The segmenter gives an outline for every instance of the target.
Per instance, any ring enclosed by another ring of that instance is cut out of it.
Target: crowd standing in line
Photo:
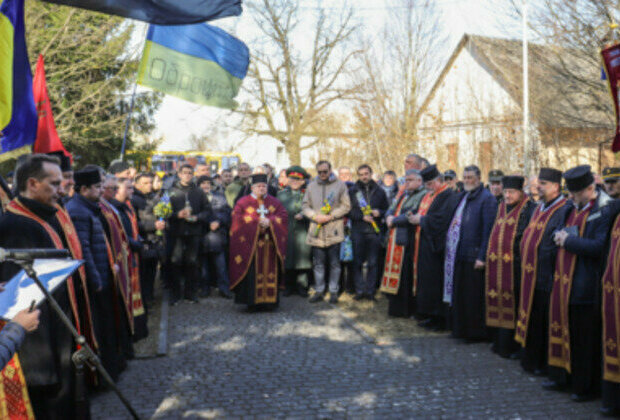
[[[62,153],[28,155],[19,159],[11,185],[0,179],[0,246],[11,248],[64,248],[86,264],[65,284],[54,291],[55,298],[116,381],[134,356],[133,344],[148,335],[147,318],[156,294],[155,283],[158,274],[173,303],[198,303],[216,290],[219,297],[246,305],[249,311],[276,309],[282,296],[298,295],[315,304],[329,297],[329,303],[337,303],[341,293],[352,293],[354,301],[375,300],[378,292],[388,296],[388,316],[408,318],[431,331],[450,331],[454,338],[468,342],[489,341],[493,353],[519,361],[525,371],[542,378],[544,390],[569,390],[572,401],[586,401],[602,395],[602,414],[620,416],[620,168],[606,168],[597,177],[586,164],[569,169],[541,168],[536,178],[490,170],[485,186],[480,168],[469,164],[460,175],[450,168],[444,172],[416,153],[405,157],[401,178],[392,169],[377,175],[369,164],[334,169],[325,159],[315,165],[316,177],[298,165],[277,171],[267,163],[253,168],[246,163],[213,175],[208,165],[184,163],[163,179],[151,172],[137,172],[128,162],[116,161],[106,170],[89,164],[74,172],[70,159]],[[76,388],[95,390],[104,386],[100,378],[92,377],[80,382],[70,361],[76,344],[45,301],[35,311],[23,310],[0,331],[0,360],[16,374],[1,377],[3,388],[13,390],[1,403],[0,411],[21,418],[79,418],[89,411],[72,399]],[[0,265],[1,282],[6,282],[20,269],[9,261]]]

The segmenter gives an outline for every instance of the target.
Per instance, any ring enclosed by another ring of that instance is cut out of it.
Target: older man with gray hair
[[[413,254],[415,243],[415,226],[408,220],[408,215],[417,213],[420,204],[426,192],[422,182],[422,178],[419,171],[415,169],[409,169],[405,175],[405,193],[398,197],[386,213],[386,221],[389,232],[387,249],[385,261],[385,267],[381,282],[381,292],[387,293],[389,302],[388,315],[396,317],[409,317],[415,314],[415,302],[413,294],[413,264],[409,263],[413,260]]]

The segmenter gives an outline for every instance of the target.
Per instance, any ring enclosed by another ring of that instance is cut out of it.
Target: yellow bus
[[[168,173],[176,171],[179,166],[183,163],[189,163],[193,166],[200,164],[204,164],[208,165],[212,174],[216,174],[222,169],[236,169],[241,161],[240,155],[236,153],[218,152],[188,151],[154,151],[150,152],[134,151],[127,151],[127,157],[139,170],[156,172],[161,177]]]

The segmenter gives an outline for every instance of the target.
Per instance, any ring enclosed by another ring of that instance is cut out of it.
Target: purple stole
[[[454,270],[457,250],[460,237],[460,231],[463,212],[469,195],[469,191],[463,197],[457,208],[454,216],[452,220],[446,236],[446,247],[444,265],[444,287],[443,302],[451,305],[452,301],[452,296],[454,277]]]
[[[578,256],[561,247],[557,253],[553,285],[550,301],[549,320],[549,332],[548,365],[563,368],[569,373],[571,372],[570,345],[569,318],[569,304],[572,281]],[[594,202],[590,202],[580,212],[576,207],[572,210],[566,223],[566,227],[578,226],[579,231],[581,237]]]
[[[519,217],[529,200],[527,196],[508,213],[506,204],[503,200],[499,207],[495,223],[491,232],[487,252],[487,261],[485,293],[486,303],[486,326],[510,329],[515,329],[514,271],[513,267],[514,259],[513,252]]]
[[[542,210],[542,204],[537,207],[528,225],[523,234],[520,246],[521,259],[521,285],[518,318],[515,334],[515,340],[525,348],[535,286],[536,285],[538,248],[543,237],[546,226],[554,213],[566,203],[566,199],[562,198],[543,212]]]
[[[603,379],[611,382],[620,383],[620,353],[619,349],[620,345],[620,214],[614,222],[611,232],[610,248],[605,272],[602,281],[603,288],[602,295],[603,337],[603,366],[604,374]]]

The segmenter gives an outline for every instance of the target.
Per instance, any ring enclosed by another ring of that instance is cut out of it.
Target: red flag
[[[35,75],[33,81],[33,89],[34,99],[38,115],[38,123],[37,136],[33,148],[33,153],[46,153],[58,151],[62,151],[65,155],[70,157],[71,155],[65,148],[58,135],[52,113],[51,104],[50,104],[47,90],[43,56],[39,54]]]
[[[616,44],[608,47],[601,51],[604,67],[609,85],[610,92],[612,96],[616,118],[616,132],[612,146],[612,151],[616,152],[620,151],[620,80],[620,44]]]

